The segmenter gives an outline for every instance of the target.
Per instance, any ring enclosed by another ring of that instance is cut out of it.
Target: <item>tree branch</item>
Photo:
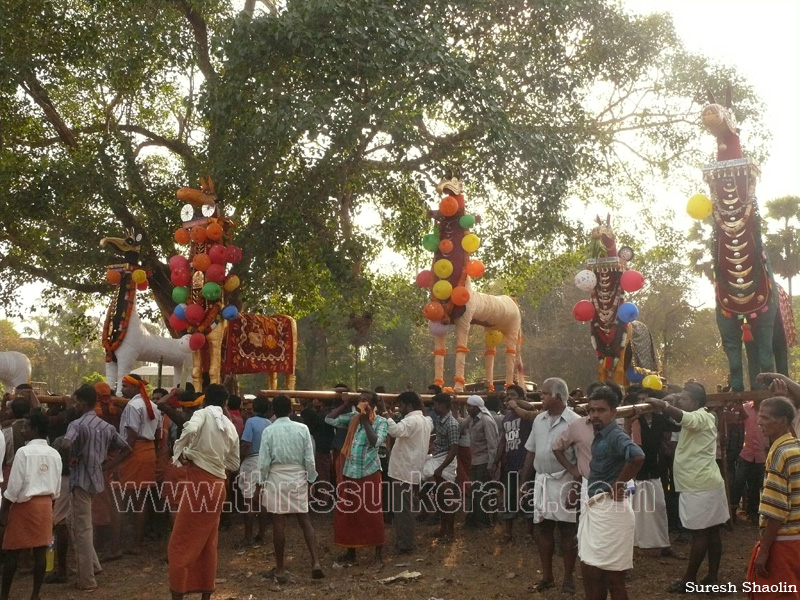
[[[63,278],[56,273],[42,268],[27,264],[19,260],[6,255],[0,262],[0,267],[19,270],[39,279],[45,280],[54,285],[65,288],[84,293],[100,293],[107,292],[109,286],[105,284],[79,283],[72,278]]]
[[[208,32],[207,25],[204,19],[187,0],[174,0],[175,5],[181,10],[192,28],[195,40],[196,54],[199,68],[201,72],[207,80],[213,79],[215,75],[213,67],[210,60],[209,49]]]
[[[77,142],[72,132],[63,120],[54,106],[47,93],[33,72],[29,71],[25,71],[19,84],[26,92],[44,112],[47,119],[55,129],[58,134],[59,139],[72,148],[77,148]]]

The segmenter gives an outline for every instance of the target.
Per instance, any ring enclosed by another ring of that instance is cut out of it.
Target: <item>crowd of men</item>
[[[32,389],[19,389],[5,407],[0,449],[3,465],[1,600],[7,600],[20,557],[30,548],[33,562],[32,600],[37,600],[43,583],[67,583],[69,548],[74,547],[77,589],[94,590],[103,563],[143,552],[147,531],[171,529],[168,546],[169,586],[174,600],[193,592],[208,600],[215,588],[220,524],[226,504],[242,515],[242,548],[265,541],[269,520],[276,564],[269,574],[280,584],[290,580],[285,566],[286,522],[294,514],[309,552],[311,578],[325,578],[310,512],[333,512],[333,540],[343,553],[335,559],[340,565],[357,563],[357,549],[371,549],[373,564],[381,565],[390,522],[395,555],[416,551],[415,523],[421,519],[440,525],[434,536],[442,543],[452,542],[460,514],[465,528],[478,530],[502,524],[506,542],[514,543],[514,521],[523,517],[527,534],[537,544],[542,576],[534,585],[536,593],[557,587],[553,567],[558,545],[563,562],[562,593],[575,595],[574,570],[579,561],[586,600],[627,599],[626,573],[633,568],[633,548],[654,549],[666,557],[683,558],[670,547],[669,527],[692,539],[685,570],[668,590],[677,593],[725,590],[718,573],[723,556],[721,529],[742,508],[745,517],[759,521],[761,533],[752,555],[747,576],[751,598],[800,598],[800,442],[797,438],[800,385],[782,375],[762,374],[759,380],[774,392],[774,397],[716,413],[706,409],[706,389],[694,382],[660,393],[634,386],[624,390],[612,383],[597,382],[572,394],[563,379],[547,378],[533,397],[517,384],[486,399],[474,394],[456,408],[452,394],[431,385],[432,403],[426,407],[417,392],[403,391],[389,408],[376,389],[351,394],[345,385],[336,385],[336,400],[304,402],[298,409],[287,396],[256,397],[247,412],[223,385],[209,384],[201,394],[190,390],[152,390],[136,375],[126,375],[120,384],[125,403],[116,402],[107,383],[79,387],[65,406],[44,410]],[[621,404],[651,405],[628,419],[616,417]],[[46,549],[53,543],[56,567],[46,576]],[[722,476],[722,453],[726,453],[730,496]],[[132,531],[129,543],[122,544],[126,523]],[[94,544],[103,540],[100,558]]]

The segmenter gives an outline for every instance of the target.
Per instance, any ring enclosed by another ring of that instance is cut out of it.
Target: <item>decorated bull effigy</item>
[[[182,225],[174,234],[175,243],[188,247],[188,257],[178,253],[169,259],[173,287],[172,296],[177,305],[169,320],[175,332],[186,331],[190,334],[189,346],[193,354],[193,379],[196,389],[202,389],[205,374],[209,383],[220,383],[225,374],[269,373],[268,386],[274,390],[277,386],[277,373],[285,373],[287,388],[294,389],[297,342],[297,328],[293,318],[283,315],[264,316],[240,313],[232,298],[241,282],[238,276],[230,271],[230,266],[242,260],[242,250],[232,243],[234,224],[221,210],[222,204],[215,192],[213,180],[201,180],[201,189],[183,188],[177,192],[178,199],[187,202],[181,210]]]
[[[617,250],[615,236],[609,215],[604,222],[599,216],[596,220],[597,226],[592,230],[588,258],[583,269],[575,277],[575,283],[578,288],[591,294],[591,300],[581,300],[573,307],[573,315],[578,321],[591,323],[591,341],[598,360],[597,376],[599,381],[613,381],[618,384],[641,383],[646,387],[657,390],[661,388],[661,381],[656,373],[660,370],[653,340],[647,327],[638,320],[639,311],[635,304],[625,301],[625,294],[640,290],[644,284],[644,278],[641,273],[627,266],[634,256],[633,250],[626,245]]]
[[[186,381],[191,354],[188,335],[181,340],[151,335],[143,326],[139,318],[136,306],[137,292],[148,289],[148,273],[139,263],[139,254],[142,235],[130,230],[124,238],[107,237],[100,240],[100,247],[108,246],[123,255],[123,263],[108,265],[106,275],[107,281],[118,288],[107,310],[102,333],[102,343],[106,353],[106,366],[105,381],[116,390],[116,395],[121,395],[122,377],[132,371],[137,361],[160,362],[173,367],[175,383]]]
[[[423,238],[423,247],[434,254],[432,268],[421,271],[415,280],[419,287],[430,290],[429,302],[423,307],[423,314],[429,322],[429,329],[434,338],[434,383],[444,386],[444,361],[446,354],[446,336],[450,325],[454,325],[456,334],[456,350],[454,391],[463,391],[468,338],[471,324],[475,323],[485,328],[485,375],[488,388],[493,389],[493,372],[496,349],[505,338],[506,352],[506,385],[513,384],[516,370],[520,384],[524,381],[521,359],[519,353],[521,341],[521,315],[516,303],[510,296],[493,296],[473,290],[471,280],[483,276],[485,268],[482,262],[470,257],[480,247],[480,239],[469,229],[480,220],[466,210],[462,182],[452,173],[448,173],[436,188],[442,197],[438,209],[429,213],[437,223],[433,231]]]
[[[728,87],[725,106],[718,104],[709,92],[709,104],[702,109],[702,122],[706,129],[715,136],[717,144],[716,162],[703,166],[703,176],[710,189],[710,199],[703,194],[696,194],[689,199],[687,211],[694,219],[713,219],[713,254],[717,320],[723,346],[729,362],[731,389],[739,391],[744,389],[742,342],[746,348],[751,389],[759,387],[755,377],[761,372],[779,372],[788,375],[788,348],[796,344],[796,334],[790,299],[783,289],[775,282],[770,264],[763,247],[755,188],[760,171],[754,160],[743,155],[738,129],[731,108],[731,94]]]

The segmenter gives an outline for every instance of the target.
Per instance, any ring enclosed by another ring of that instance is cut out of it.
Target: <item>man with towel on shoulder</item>
[[[219,523],[225,497],[227,474],[239,470],[239,438],[234,425],[223,413],[228,396],[227,390],[220,384],[211,384],[205,388],[204,408],[194,411],[190,420],[183,424],[181,436],[174,444],[173,461],[185,465],[183,477],[179,485],[180,503],[168,545],[169,580],[173,600],[181,600],[186,593],[200,593],[203,600],[210,600],[215,587],[218,557],[217,551]]]
[[[465,500],[465,527],[474,528],[485,528],[490,526],[490,519],[483,502],[487,492],[485,485],[491,478],[490,467],[494,466],[499,442],[499,430],[494,416],[485,405],[483,399],[475,394],[467,397],[466,408],[468,415],[461,423],[461,429],[469,432],[470,440],[471,464],[469,473],[471,482]]]
[[[557,525],[561,535],[564,564],[564,580],[561,591],[568,594],[574,593],[573,573],[577,555],[575,538],[577,514],[568,497],[573,487],[573,475],[559,463],[552,449],[555,442],[572,421],[580,418],[567,404],[569,390],[565,380],[558,378],[550,378],[543,381],[541,395],[543,409],[534,420],[532,429],[525,446],[527,452],[520,479],[520,496],[529,494],[527,483],[534,467],[536,472],[534,483],[534,523],[538,525],[539,533],[537,543],[542,566],[542,579],[534,588],[540,593],[552,588],[555,584],[552,566],[555,543],[555,529]],[[570,447],[565,452],[570,463],[576,463],[574,448]]]
[[[295,513],[311,556],[313,579],[322,579],[324,575],[318,558],[315,533],[309,514],[308,488],[317,478],[311,434],[306,425],[292,421],[289,417],[292,411],[291,399],[282,394],[275,397],[272,403],[275,421],[263,431],[258,461],[267,513],[272,513],[273,527],[273,537],[276,565],[271,574],[279,584],[286,583],[289,579],[284,566],[286,516]]]
[[[633,567],[633,557],[635,518],[631,501],[626,495],[626,482],[634,478],[644,461],[644,453],[622,429],[616,420],[618,397],[611,388],[604,386],[597,389],[590,395],[588,406],[589,418],[594,430],[594,437],[588,482],[588,498],[581,514],[578,530],[578,550],[582,563],[582,572],[586,600],[605,600],[609,591],[613,600],[628,600],[625,584],[625,571]]]
[[[725,485],[716,462],[718,428],[715,415],[706,409],[706,390],[700,383],[687,383],[681,394],[671,394],[663,400],[650,398],[646,401],[679,424],[682,428],[674,458],[674,475],[676,491],[680,493],[679,512],[681,523],[693,533],[688,565],[683,577],[670,585],[669,592],[687,592],[687,582],[695,583],[700,567],[708,552],[708,574],[700,583],[711,585],[718,584],[718,573],[722,555],[721,527],[729,518],[729,503],[725,491]]]

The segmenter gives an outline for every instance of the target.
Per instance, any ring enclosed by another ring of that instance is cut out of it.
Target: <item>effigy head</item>
[[[590,253],[594,259],[599,255],[603,254],[608,255],[616,252],[615,235],[610,223],[610,214],[608,214],[604,223],[600,216],[596,217],[597,226],[593,228],[590,235],[591,239],[591,248]]]
[[[209,177],[207,179],[200,177],[200,189],[185,187],[178,190],[176,194],[176,198],[189,204],[181,211],[181,216],[184,221],[190,221],[194,217],[199,216],[198,211],[205,217],[209,217],[214,216],[217,211],[217,205],[219,199],[215,191],[213,180]]]
[[[440,195],[451,195],[456,196],[463,193],[463,184],[460,178],[460,174],[459,169],[448,168],[442,180],[437,184],[436,189]]]
[[[137,233],[136,234],[132,228],[128,229],[124,238],[118,237],[106,237],[102,238],[99,244],[100,249],[108,246],[112,247],[118,254],[122,255],[127,263],[137,264],[139,260],[140,243],[142,239],[142,233]]]
[[[729,85],[726,90],[726,100],[725,105],[717,103],[711,93],[707,91],[708,103],[701,111],[701,121],[704,127],[716,138],[718,146],[717,159],[719,161],[743,158],[739,138],[739,130],[731,108],[731,90]]]

